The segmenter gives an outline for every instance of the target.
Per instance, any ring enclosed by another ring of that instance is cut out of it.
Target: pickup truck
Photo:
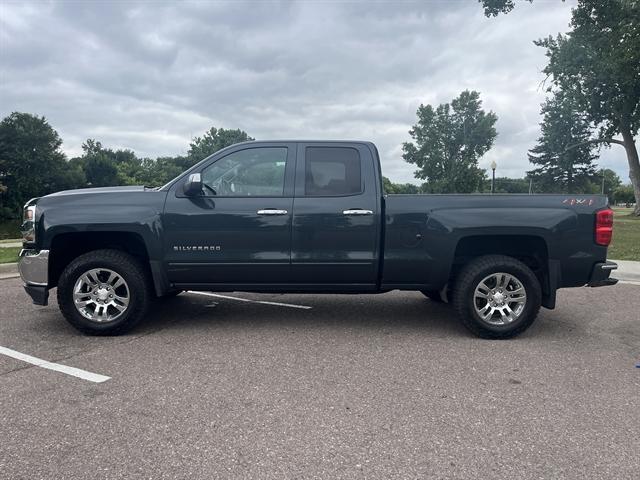
[[[433,301],[450,303],[464,325],[473,333],[484,338],[509,338],[529,328],[542,306],[553,310],[558,288],[614,285],[618,280],[609,277],[616,264],[606,260],[614,216],[604,195],[384,195],[378,151],[373,143],[361,141],[253,141],[230,146],[211,155],[162,187],[131,186],[70,190],[32,199],[24,206],[23,243],[19,267],[26,291],[37,305],[47,305],[49,290],[57,286],[57,301],[62,314],[77,330],[95,335],[123,334],[144,318],[152,299],[192,291],[292,292],[377,294],[396,289],[421,292]]]

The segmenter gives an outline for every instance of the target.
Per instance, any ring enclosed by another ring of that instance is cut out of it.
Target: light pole
[[[491,165],[492,173],[491,193],[493,194],[495,191],[495,172],[497,165],[495,161],[492,161]]]

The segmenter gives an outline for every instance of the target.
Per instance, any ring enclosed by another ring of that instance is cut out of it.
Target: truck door
[[[295,165],[295,144],[283,143],[270,143],[255,145],[245,144],[225,151],[200,168],[203,187],[201,196],[184,196],[181,182],[177,182],[168,194],[163,221],[165,232],[164,250],[169,281],[178,284],[242,284],[287,283],[290,278],[290,256],[294,169]]]
[[[292,239],[292,282],[322,289],[361,288],[368,286],[374,289],[377,280],[380,237],[380,204],[373,153],[366,144],[352,143],[298,143]]]

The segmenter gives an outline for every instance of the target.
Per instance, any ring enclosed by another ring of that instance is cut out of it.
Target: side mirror
[[[187,180],[183,186],[183,191],[185,195],[190,196],[194,196],[199,195],[202,191],[202,181],[200,173],[194,173],[190,174]]]

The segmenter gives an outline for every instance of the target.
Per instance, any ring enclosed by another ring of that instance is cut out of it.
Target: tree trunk
[[[626,152],[630,170],[629,175],[631,182],[633,186],[636,205],[633,214],[640,217],[640,162],[637,149],[635,143],[632,133],[627,125],[622,125],[620,129],[624,141],[624,145]]]

